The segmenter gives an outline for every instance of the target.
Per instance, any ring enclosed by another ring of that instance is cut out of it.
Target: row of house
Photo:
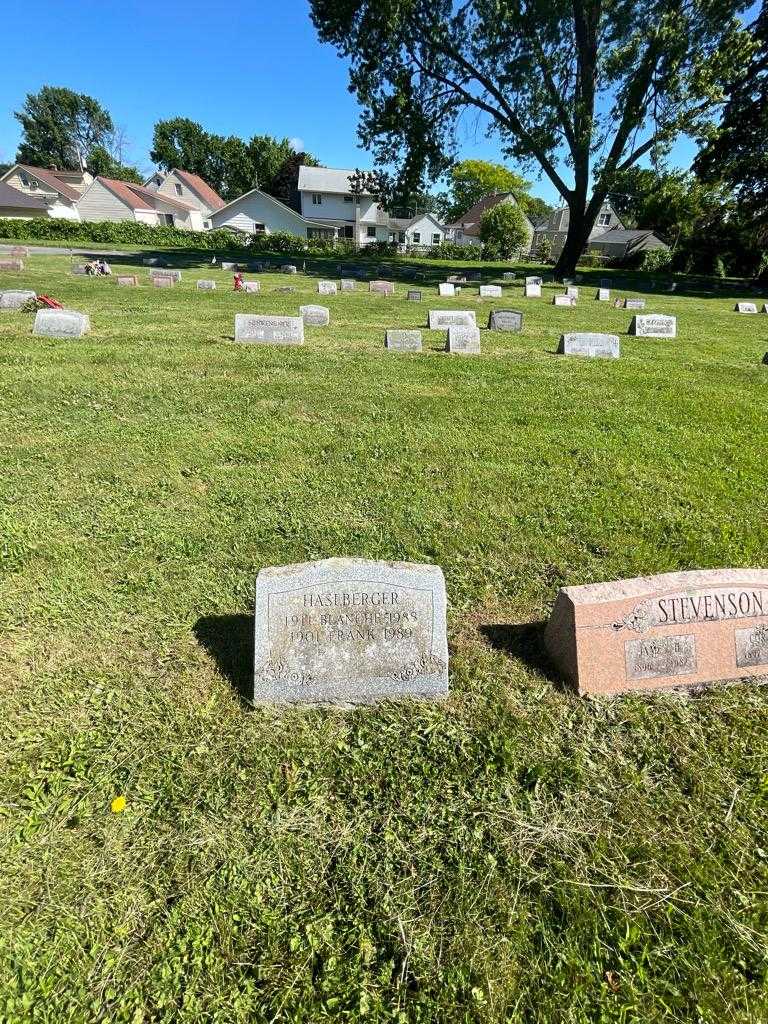
[[[0,217],[23,218],[46,216],[82,221],[134,221],[150,225],[168,225],[187,230],[202,231],[223,228],[250,236],[284,232],[306,238],[346,239],[362,247],[377,242],[393,243],[404,249],[425,248],[447,241],[466,246],[480,246],[480,220],[486,211],[501,203],[518,203],[510,191],[484,197],[453,224],[444,225],[428,212],[404,219],[390,216],[370,191],[354,186],[354,170],[301,166],[299,171],[296,209],[256,188],[228,203],[201,177],[179,169],[156,173],[142,185],[93,175],[85,171],[61,171],[16,164],[0,176]],[[652,232],[626,229],[608,201],[601,210],[588,241],[588,248],[614,258],[636,251],[668,247]],[[545,237],[551,244],[553,257],[559,255],[568,232],[569,210],[561,207],[536,226],[525,216],[528,251],[535,251]]]

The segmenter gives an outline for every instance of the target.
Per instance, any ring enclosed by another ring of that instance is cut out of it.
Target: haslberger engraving
[[[255,611],[254,702],[321,702],[366,703],[382,699],[409,696],[436,698],[447,694],[446,598],[442,571],[437,566],[349,559],[329,559],[324,561],[263,569],[257,578]]]
[[[694,635],[659,636],[658,637],[627,641],[625,645],[626,673],[628,679],[646,679],[690,674],[696,672],[696,644]]]
[[[768,666],[768,625],[762,624],[756,627],[735,630],[736,667],[751,667],[763,665]]]

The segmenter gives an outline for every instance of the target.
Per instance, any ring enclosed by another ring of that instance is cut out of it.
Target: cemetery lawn
[[[678,316],[677,340],[627,338],[631,312],[593,301],[599,271],[586,271],[578,307],[567,310],[506,287],[504,300],[480,301],[472,285],[457,299],[437,299],[438,266],[427,284],[399,283],[395,300],[358,292],[319,298],[314,277],[261,273],[262,295],[233,295],[230,273],[186,266],[179,287],[151,290],[143,266],[138,289],[71,275],[67,258],[31,256],[23,273],[2,273],[0,287],[32,287],[91,315],[92,334],[69,342],[31,336],[31,313],[0,313],[0,636],[2,752],[0,826],[0,1022],[43,1022],[239,1022],[564,1022],[765,1022],[768,1018],[768,689],[754,684],[713,688],[703,694],[586,701],[562,687],[541,653],[540,630],[559,586],[683,569],[767,565],[768,317],[733,314],[735,293],[659,295],[638,275],[611,294],[645,296],[646,310]],[[391,704],[360,710],[248,708],[240,696],[248,689],[252,594],[258,568],[336,555],[432,562],[444,568],[449,598],[450,696],[443,704]],[[421,356],[384,352],[385,328],[424,326],[428,308],[475,308],[482,328],[492,307],[524,310],[523,333],[483,333],[480,357],[447,356],[442,332],[426,332]],[[300,303],[330,306],[331,327],[309,328],[302,348],[231,344],[235,312],[296,313]],[[619,361],[556,357],[558,334],[568,328],[621,334]],[[214,276],[220,290],[197,293],[194,279]],[[423,287],[423,303],[406,303],[406,287]]]

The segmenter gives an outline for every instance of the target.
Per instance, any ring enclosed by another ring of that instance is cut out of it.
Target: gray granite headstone
[[[454,284],[460,284],[467,283],[468,279],[466,275],[462,274],[458,274],[454,275],[450,275],[446,278],[447,283]]]
[[[525,285],[537,285],[541,286],[543,283],[542,277],[538,276],[526,276],[525,281]]]
[[[406,297],[408,301],[422,301],[422,292],[419,290],[409,290]]]
[[[300,317],[276,316],[253,314],[235,314],[235,340],[247,342],[270,344],[287,344],[292,345],[304,343],[304,320]]]
[[[523,313],[515,310],[495,310],[490,313],[488,324],[488,329],[492,330],[514,332],[520,332],[522,328]]]
[[[356,283],[354,279],[345,279],[341,278],[340,282],[341,292],[356,291]]]
[[[422,351],[422,334],[421,330],[410,330],[397,329],[393,330],[387,330],[385,336],[385,348],[390,350],[399,351]]]
[[[738,302],[735,306],[735,312],[750,314],[757,313],[757,307],[755,303],[749,302]]]
[[[574,286],[567,286],[565,294],[574,298],[579,298],[579,291],[578,287]]]
[[[369,283],[369,292],[372,293],[390,296],[394,295],[394,283],[382,280],[374,280]]]
[[[227,271],[237,271],[237,265],[235,262],[231,262],[223,261],[221,265],[222,270]]]
[[[345,558],[333,558],[322,561],[262,569],[256,581],[253,703],[328,703],[355,704],[402,697],[439,698],[448,695],[448,662],[445,582],[439,566]]]
[[[150,276],[167,276],[172,278],[175,283],[179,283],[182,278],[182,273],[178,270],[164,270],[160,271],[150,271]]]
[[[87,315],[74,310],[58,309],[39,309],[36,315],[33,328],[33,334],[42,336],[66,338],[71,337],[79,337],[89,332],[90,328],[90,321]]]
[[[542,293],[541,288],[541,284],[537,283],[532,283],[524,285],[524,297],[541,297]]]
[[[282,265],[279,269],[282,273],[293,274],[297,274],[298,270],[296,266],[289,264],[285,264],[287,265]]]
[[[662,314],[640,314],[634,316],[630,325],[629,334],[640,337],[676,337],[676,317]]]
[[[501,298],[503,294],[501,285],[479,285],[479,296],[482,298]]]
[[[516,276],[515,272],[503,272],[502,276],[503,280],[515,280]]]
[[[645,300],[641,299],[637,299],[627,298],[624,303],[624,309],[644,309],[646,304]]]
[[[317,289],[319,294],[333,295],[337,294],[338,289],[336,284],[334,281],[320,280],[317,285]]]
[[[6,290],[0,292],[0,309],[5,310],[10,310],[21,309],[31,300],[36,299],[36,293],[31,290]]]
[[[553,305],[558,306],[572,307],[576,305],[576,298],[573,296],[565,294],[558,294],[553,297]]]
[[[451,282],[444,283],[439,283],[438,288],[440,297],[453,297],[455,294],[455,284]]]
[[[245,281],[243,283],[242,290],[246,293],[254,294],[260,293],[261,287],[260,282],[256,281]]]
[[[476,326],[476,317],[474,311],[440,310],[429,310],[429,329],[433,330],[446,329],[452,326]]]
[[[604,287],[600,287],[597,292],[595,297],[597,301],[610,301],[610,290]]]
[[[197,290],[216,290],[216,283],[214,280],[206,279],[199,279],[196,283]]]
[[[595,333],[569,333],[561,335],[558,350],[560,354],[594,357],[620,358],[620,341],[618,336],[609,334]]]
[[[451,353],[466,354],[480,354],[480,330],[475,326],[452,326],[448,328],[446,346],[446,351]]]
[[[330,322],[330,312],[328,308],[320,305],[310,304],[299,306],[299,311],[303,320],[305,325],[314,326],[327,326]]]
[[[71,273],[74,275],[87,275],[87,270],[86,265],[82,264],[78,265],[76,264],[71,266]]]

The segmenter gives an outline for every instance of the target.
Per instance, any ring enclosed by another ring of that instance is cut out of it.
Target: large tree
[[[76,170],[88,165],[89,158],[94,149],[108,146],[114,132],[114,124],[110,115],[95,98],[62,87],[44,86],[38,92],[28,94],[22,109],[14,114],[22,127],[22,137],[17,154],[17,162],[46,167],[52,166],[62,170]]]
[[[569,233],[556,269],[560,275],[573,271],[616,172],[632,166],[647,153],[663,153],[682,130],[695,130],[696,120],[720,98],[719,85],[742,59],[748,44],[737,15],[749,6],[746,0],[499,0],[310,0],[312,18],[322,40],[333,43],[350,64],[350,84],[364,108],[359,135],[382,165],[398,163],[397,190],[415,191],[425,174],[435,179],[455,160],[457,123],[463,113],[477,113],[499,137],[505,157],[538,166],[554,185],[571,211]]]
[[[448,177],[449,188],[452,201],[448,214],[451,221],[457,220],[479,200],[489,195],[502,192],[512,192],[518,202],[523,201],[531,187],[531,182],[501,164],[477,159],[466,159],[455,164],[450,170]]]
[[[725,183],[737,190],[742,211],[751,218],[764,244],[768,231],[768,148],[765,143],[768,132],[768,3],[764,3],[752,27],[754,50],[750,63],[728,84],[726,101],[719,124],[707,126],[705,145],[694,163],[694,169],[704,181]]]
[[[176,167],[201,176],[226,199],[230,200],[256,187],[282,199],[292,191],[291,178],[298,175],[297,156],[288,139],[277,139],[267,135],[253,136],[248,142],[235,136],[226,137],[207,132],[201,125],[186,118],[176,118],[158,122],[155,126],[151,159],[162,168],[169,169]],[[314,165],[318,162],[309,154],[303,153],[303,163]]]

